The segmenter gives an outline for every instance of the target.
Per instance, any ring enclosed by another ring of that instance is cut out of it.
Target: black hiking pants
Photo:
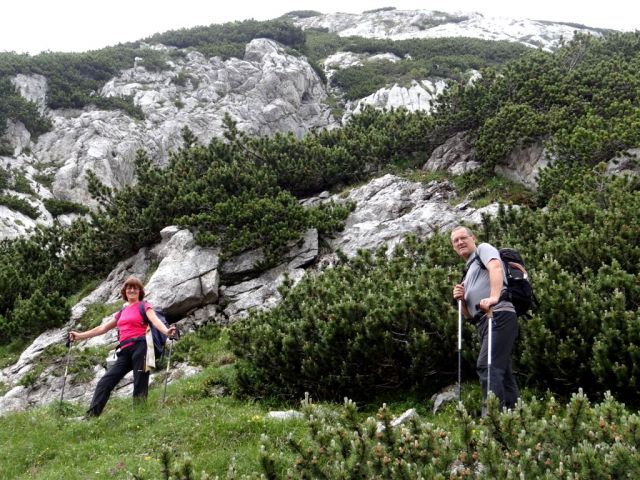
[[[147,397],[150,373],[145,371],[146,352],[147,346],[145,340],[134,343],[118,352],[116,363],[105,373],[98,383],[90,406],[87,412],[87,416],[99,416],[103,410],[109,398],[112,391],[120,381],[129,371],[133,370],[134,387],[133,394],[134,400],[142,400]]]
[[[517,315],[510,311],[499,311],[494,313],[492,332],[492,343],[490,381],[490,391],[501,401],[501,407],[514,408],[519,396],[519,391],[512,370],[512,352],[518,333]],[[478,357],[476,366],[480,381],[483,397],[482,415],[485,415],[485,403],[487,396],[487,383],[489,375],[488,368],[488,320],[483,316],[477,325],[477,331],[481,347]]]

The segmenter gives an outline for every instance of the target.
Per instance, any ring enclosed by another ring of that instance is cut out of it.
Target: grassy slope
[[[263,417],[268,409],[263,405],[226,398],[189,398],[189,390],[198,383],[198,379],[184,381],[169,391],[170,399],[165,407],[161,408],[161,388],[152,392],[146,407],[132,408],[130,399],[112,400],[104,414],[100,418],[87,421],[58,416],[55,407],[3,417],[0,421],[0,429],[3,433],[0,448],[3,452],[0,468],[0,477],[20,479],[40,478],[53,479],[91,479],[125,478],[127,473],[138,473],[141,468],[152,478],[160,478],[160,455],[165,445],[171,448],[179,460],[185,453],[190,456],[197,471],[204,470],[210,473],[224,475],[233,457],[237,457],[238,471],[248,472],[259,469],[258,454],[260,435],[266,433],[271,437],[285,439],[291,429],[302,428],[300,422],[265,421]]]
[[[198,350],[201,358],[211,365],[202,374],[177,381],[168,387],[166,405],[162,405],[162,384],[152,384],[147,404],[134,407],[130,398],[111,399],[102,416],[96,419],[80,420],[86,406],[64,402],[61,415],[59,402],[25,413],[11,414],[0,418],[0,452],[0,479],[86,479],[127,478],[128,473],[137,474],[142,467],[150,478],[160,478],[160,457],[165,446],[172,450],[178,461],[186,454],[190,456],[197,471],[203,470],[224,476],[233,456],[237,457],[237,467],[240,472],[258,471],[260,436],[264,433],[275,439],[285,439],[290,430],[303,431],[302,422],[282,422],[264,419],[270,405],[226,397],[218,397],[210,395],[219,379],[229,375],[231,368],[227,365],[224,334],[211,341],[192,336],[183,338],[183,346],[191,352]],[[176,348],[176,359],[181,357],[180,349]]]
[[[101,417],[88,420],[79,419],[87,406],[63,402],[62,413],[58,402],[24,413],[15,413],[0,417],[0,479],[98,479],[131,478],[132,473],[150,479],[161,478],[161,454],[168,447],[176,464],[182,464],[186,455],[191,459],[195,472],[205,471],[210,475],[224,477],[234,458],[238,474],[260,471],[260,435],[267,434],[275,446],[281,446],[286,455],[294,456],[284,447],[288,434],[302,439],[307,431],[306,422],[298,420],[281,421],[264,418],[269,411],[291,409],[292,405],[280,404],[272,399],[259,402],[226,396],[214,396],[215,389],[233,376],[232,356],[226,349],[226,334],[215,329],[205,329],[205,334],[182,337],[174,352],[174,358],[184,359],[187,355],[209,365],[201,374],[176,381],[168,386],[166,405],[162,405],[163,383],[152,384],[147,404],[134,407],[130,397],[111,399]],[[427,414],[426,405],[403,398],[390,401],[390,411],[395,414],[415,406],[421,414]],[[365,407],[362,416],[372,415],[381,404],[382,400]],[[444,424],[451,422],[450,415],[438,420]]]
[[[88,479],[131,478],[134,474],[147,479],[161,478],[161,455],[166,446],[170,448],[178,465],[188,455],[196,472],[206,471],[210,475],[223,477],[234,458],[238,474],[260,472],[260,437],[266,433],[275,445],[293,459],[293,454],[284,446],[289,433],[303,439],[308,430],[304,421],[282,421],[264,419],[267,411],[292,408],[270,400],[256,402],[229,397],[215,397],[213,391],[233,375],[233,356],[226,350],[226,336],[215,327],[202,329],[197,335],[183,337],[174,349],[174,359],[190,360],[208,366],[202,374],[175,382],[168,388],[167,405],[161,406],[162,386],[152,386],[147,406],[133,408],[131,398],[111,399],[102,417],[88,421],[73,419],[82,415],[86,405],[64,404],[64,415],[60,415],[57,401],[51,407],[0,417],[0,479]],[[429,414],[424,399],[391,398],[387,399],[372,399],[371,405],[365,406],[362,416],[371,416],[384,400],[391,404],[390,411],[396,414],[414,406],[422,416],[440,428],[453,432],[457,417],[451,409],[434,416]],[[475,378],[468,378],[470,387],[466,388],[465,404],[473,414],[478,414],[479,392]],[[412,180],[428,180],[419,174]],[[457,185],[464,192],[467,185]],[[498,189],[503,194],[511,188]],[[6,356],[11,356],[10,348],[5,351]]]
[[[302,439],[308,429],[304,420],[279,421],[265,418],[269,410],[288,409],[292,406],[226,397],[207,396],[214,368],[196,376],[178,381],[168,387],[166,406],[162,404],[162,385],[152,386],[147,404],[134,407],[130,398],[111,399],[101,418],[86,420],[80,419],[84,406],[64,402],[62,415],[57,401],[46,408],[0,417],[0,452],[0,479],[96,479],[129,478],[134,474],[151,479],[161,478],[161,454],[167,448],[172,452],[175,465],[180,465],[189,457],[196,472],[204,471],[213,476],[224,477],[232,461],[238,474],[261,471],[259,458],[260,438],[264,433],[269,436],[273,445],[283,447],[282,451],[293,460],[293,454],[284,447],[289,434]],[[390,405],[390,410],[396,414],[414,406],[424,415],[427,406],[403,402]],[[452,420],[452,411],[435,420],[445,428]],[[371,416],[378,404],[363,411],[363,416]]]

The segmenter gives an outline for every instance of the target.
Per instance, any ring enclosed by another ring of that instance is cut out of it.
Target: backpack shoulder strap
[[[474,253],[474,257],[472,261],[467,265],[466,265],[461,278],[460,283],[464,283],[463,282],[470,268],[474,261],[477,261],[482,269],[486,269],[485,265],[482,262],[477,254],[478,253]]]
[[[139,304],[139,310],[144,322],[147,324],[150,324],[150,322],[145,310],[146,302],[142,301],[140,301]]]

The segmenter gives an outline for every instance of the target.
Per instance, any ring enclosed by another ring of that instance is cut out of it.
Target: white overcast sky
[[[475,11],[488,15],[579,23],[589,26],[630,31],[640,29],[640,4],[637,0],[579,1],[545,0],[438,0],[422,1],[400,0],[323,0],[319,1],[259,0],[250,1],[240,0],[107,0],[100,1],[82,0],[9,0],[0,7],[0,51],[36,54],[44,50],[71,52],[97,49],[122,42],[133,41],[168,30],[253,18],[257,20],[271,19],[293,10],[315,10],[325,13],[345,12],[356,13],[376,8],[393,6],[399,9],[415,9],[470,12]]]

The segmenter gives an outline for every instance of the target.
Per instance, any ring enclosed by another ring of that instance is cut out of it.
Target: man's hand
[[[453,293],[453,298],[456,300],[464,300],[465,289],[463,284],[457,284],[454,286]]]
[[[499,299],[499,297],[489,297],[481,300],[479,304],[481,310],[485,312],[488,312],[491,308],[493,306],[498,303]]]

